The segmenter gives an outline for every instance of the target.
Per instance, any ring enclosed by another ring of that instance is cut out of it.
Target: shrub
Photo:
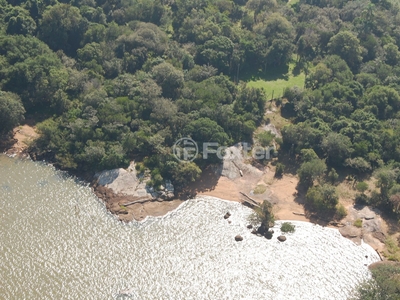
[[[340,220],[347,216],[347,211],[345,207],[342,204],[338,204],[336,210],[336,215],[335,213],[336,219]]]
[[[368,188],[368,184],[366,182],[360,181],[362,182],[358,182],[356,186],[357,191],[362,192],[360,193],[364,193]]]
[[[399,265],[396,265],[384,263],[381,263],[372,268],[371,267],[372,278],[360,284],[355,292],[350,299],[353,300],[394,300],[400,298],[400,282],[399,278],[400,273],[400,269]]]
[[[362,222],[363,224],[362,219],[358,219],[354,221],[353,225],[359,228],[363,227],[362,226]]]
[[[368,196],[362,193],[363,194],[356,194],[355,199],[355,203],[358,204],[363,205],[367,205],[369,201],[368,200]]]
[[[274,140],[275,135],[268,131],[263,131],[257,135],[257,139],[261,145],[261,146],[266,147],[267,147],[271,145],[273,138]]]
[[[385,241],[385,245],[387,250],[384,253],[385,257],[389,260],[394,261],[400,261],[400,249],[396,242],[392,237],[388,237]]]
[[[267,186],[263,185],[260,184],[259,186],[258,184],[254,190],[254,194],[262,194],[266,191],[266,187]]]
[[[275,177],[279,178],[282,177],[285,167],[285,165],[281,163],[277,163],[276,167],[275,176]]]
[[[309,189],[306,195],[306,202],[310,205],[315,209],[319,211],[331,211],[335,209],[338,203],[338,196],[336,192],[336,189],[333,185],[325,184],[321,186],[316,186]],[[340,210],[343,212],[343,209]]]
[[[335,169],[333,167],[329,172],[327,176],[328,181],[332,184],[335,184],[337,181],[339,177],[339,176]]]
[[[281,228],[280,228],[282,232],[286,233],[290,232],[288,233],[293,233],[295,230],[295,225],[291,224],[293,223],[288,222],[284,222],[281,226]]]

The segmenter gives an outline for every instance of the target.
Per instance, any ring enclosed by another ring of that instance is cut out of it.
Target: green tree
[[[192,182],[196,181],[200,176],[202,172],[200,168],[193,162],[181,162],[177,164],[176,164],[172,171],[173,179],[173,183],[178,187],[183,187]]]
[[[213,37],[212,40],[205,41],[204,45],[200,46],[198,51],[199,57],[199,64],[204,65],[210,64],[217,68],[220,72],[224,72],[225,74],[229,74],[231,68],[232,62],[232,58],[234,47],[233,42],[228,38],[224,36],[219,36],[217,37]]]
[[[184,78],[183,76],[183,72],[174,68],[171,64],[167,63],[162,63],[152,68],[152,73],[156,82],[161,86],[163,93],[165,97],[175,98],[179,93],[179,89],[183,87]]]
[[[276,66],[286,65],[290,60],[292,56],[293,50],[293,45],[289,40],[281,39],[276,39],[274,40],[273,40],[271,45],[268,50],[266,57],[266,59],[269,65]]]
[[[271,203],[266,200],[265,200],[258,206],[254,207],[254,212],[249,216],[249,220],[252,224],[257,225],[259,225],[259,231],[263,232],[263,233],[267,232],[270,227],[274,226],[275,222],[275,217],[273,211],[273,207]]]
[[[33,18],[29,14],[29,12],[21,7],[17,6],[12,9],[7,13],[5,18],[5,22],[7,22],[7,26],[6,30],[7,34],[14,34],[33,35],[36,31],[36,23]]]
[[[56,50],[62,49],[64,52],[70,55],[74,55],[79,46],[84,34],[87,29],[88,24],[86,19],[82,18],[79,9],[68,4],[64,4],[60,3],[49,7],[43,14],[39,28],[39,37],[48,44],[51,49]]]
[[[266,147],[270,146],[275,136],[275,135],[268,131],[264,131],[257,134],[257,139],[261,145],[261,146]]]
[[[376,186],[380,189],[380,193],[381,199],[384,201],[388,201],[389,191],[393,186],[395,182],[396,177],[396,173],[395,170],[392,170],[387,168],[383,168],[378,170],[374,173],[374,177],[377,179]]]
[[[394,89],[386,86],[377,85],[369,89],[366,93],[364,100],[365,104],[371,107],[371,111],[374,112],[377,117],[381,119],[386,119],[392,117],[394,113],[400,109],[400,96],[398,92]]]
[[[234,111],[238,114],[245,115],[248,120],[253,120],[254,122],[259,123],[264,115],[266,98],[263,90],[251,87],[245,87],[241,88],[237,97],[234,103]]]
[[[303,163],[298,170],[298,175],[300,179],[299,184],[307,188],[311,187],[313,184],[314,180],[320,179],[324,174],[326,171],[327,167],[325,163],[325,161],[318,159],[313,159],[313,160],[306,162]]]
[[[353,293],[350,299],[353,300],[394,300],[399,299],[400,295],[400,282],[399,277],[400,273],[400,269],[398,264],[381,263],[371,268],[372,278],[368,280],[362,282]]]
[[[220,126],[214,121],[208,118],[200,118],[193,121],[188,124],[183,130],[184,134],[191,136],[193,140],[197,143],[200,148],[199,151],[201,152],[203,148],[203,143],[210,142],[218,143],[218,146],[226,145],[229,140],[229,138],[222,127]]]
[[[321,144],[322,148],[326,154],[328,162],[333,165],[340,166],[351,154],[353,150],[351,140],[346,136],[337,133],[331,132],[323,139]]]
[[[361,157],[357,157],[353,158],[349,158],[345,161],[344,165],[349,167],[355,170],[357,173],[362,174],[367,173],[365,172],[370,172],[372,168],[371,169],[371,164],[363,158]]]
[[[384,46],[385,53],[385,57],[386,63],[393,66],[398,64],[400,61],[400,53],[397,45],[393,44],[394,43],[390,43]]]
[[[22,121],[24,117],[25,110],[19,97],[15,94],[8,92],[0,91],[0,134],[4,134],[10,131]]]
[[[360,193],[364,193],[368,188],[368,184],[366,182],[360,181],[362,182],[358,182],[356,186],[357,191],[362,192]]]
[[[285,169],[285,165],[281,163],[277,163],[275,173],[274,177],[275,176],[277,178],[281,178],[283,174]]]
[[[338,181],[339,176],[335,169],[333,168],[332,168],[327,175],[327,178],[329,182],[333,185]]]
[[[306,195],[306,202],[318,211],[325,212],[331,211],[335,209],[338,203],[339,198],[336,192],[336,188],[334,186],[327,184],[316,186],[309,189]]]
[[[356,36],[352,32],[346,31],[341,31],[330,39],[328,46],[330,54],[335,54],[341,57],[350,67],[354,71],[358,69],[362,60],[362,47],[360,46],[360,42]]]
[[[317,159],[319,159],[318,155],[317,155],[313,149],[302,149],[301,152],[301,158],[303,162],[308,162]]]

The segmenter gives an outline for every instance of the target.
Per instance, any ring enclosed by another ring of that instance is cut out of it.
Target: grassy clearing
[[[290,87],[297,86],[303,89],[305,81],[305,74],[302,72],[296,74],[295,69],[296,64],[292,61],[287,68],[287,66],[276,68],[270,68],[265,72],[260,72],[257,74],[248,75],[250,74],[243,74],[242,79],[246,82],[248,86],[264,89],[268,100],[272,98],[277,98],[281,97],[285,88]]]
[[[270,123],[274,125],[278,130],[280,130],[286,125],[290,124],[290,120],[286,119],[287,118],[282,117],[281,113],[280,108],[276,108],[273,104],[272,107],[275,111],[271,113],[266,112],[265,119],[268,119]],[[269,107],[267,106],[267,110],[270,111],[271,111]]]
[[[339,196],[339,198],[343,199],[346,202],[351,202],[355,199],[356,193],[352,186],[352,183],[344,180],[340,183],[338,184],[337,188],[337,192]]]

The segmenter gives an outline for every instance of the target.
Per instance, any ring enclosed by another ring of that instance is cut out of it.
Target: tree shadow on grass
[[[274,81],[280,79],[284,80],[288,80],[289,78],[289,68],[288,64],[283,66],[273,67],[268,67],[265,71],[261,69],[256,70],[252,69],[244,69],[240,74],[239,79],[245,81],[245,82],[252,81],[262,80],[267,81]]]

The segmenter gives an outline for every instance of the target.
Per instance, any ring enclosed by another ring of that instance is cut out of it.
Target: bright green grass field
[[[251,87],[262,88],[266,91],[267,99],[271,99],[272,97],[277,98],[282,96],[284,89],[289,87],[297,86],[303,89],[305,81],[305,74],[302,72],[295,75],[293,71],[295,67],[295,63],[290,63],[289,67],[283,68],[269,69],[265,72],[260,73],[258,76],[243,76],[248,78],[243,78],[247,85]]]

